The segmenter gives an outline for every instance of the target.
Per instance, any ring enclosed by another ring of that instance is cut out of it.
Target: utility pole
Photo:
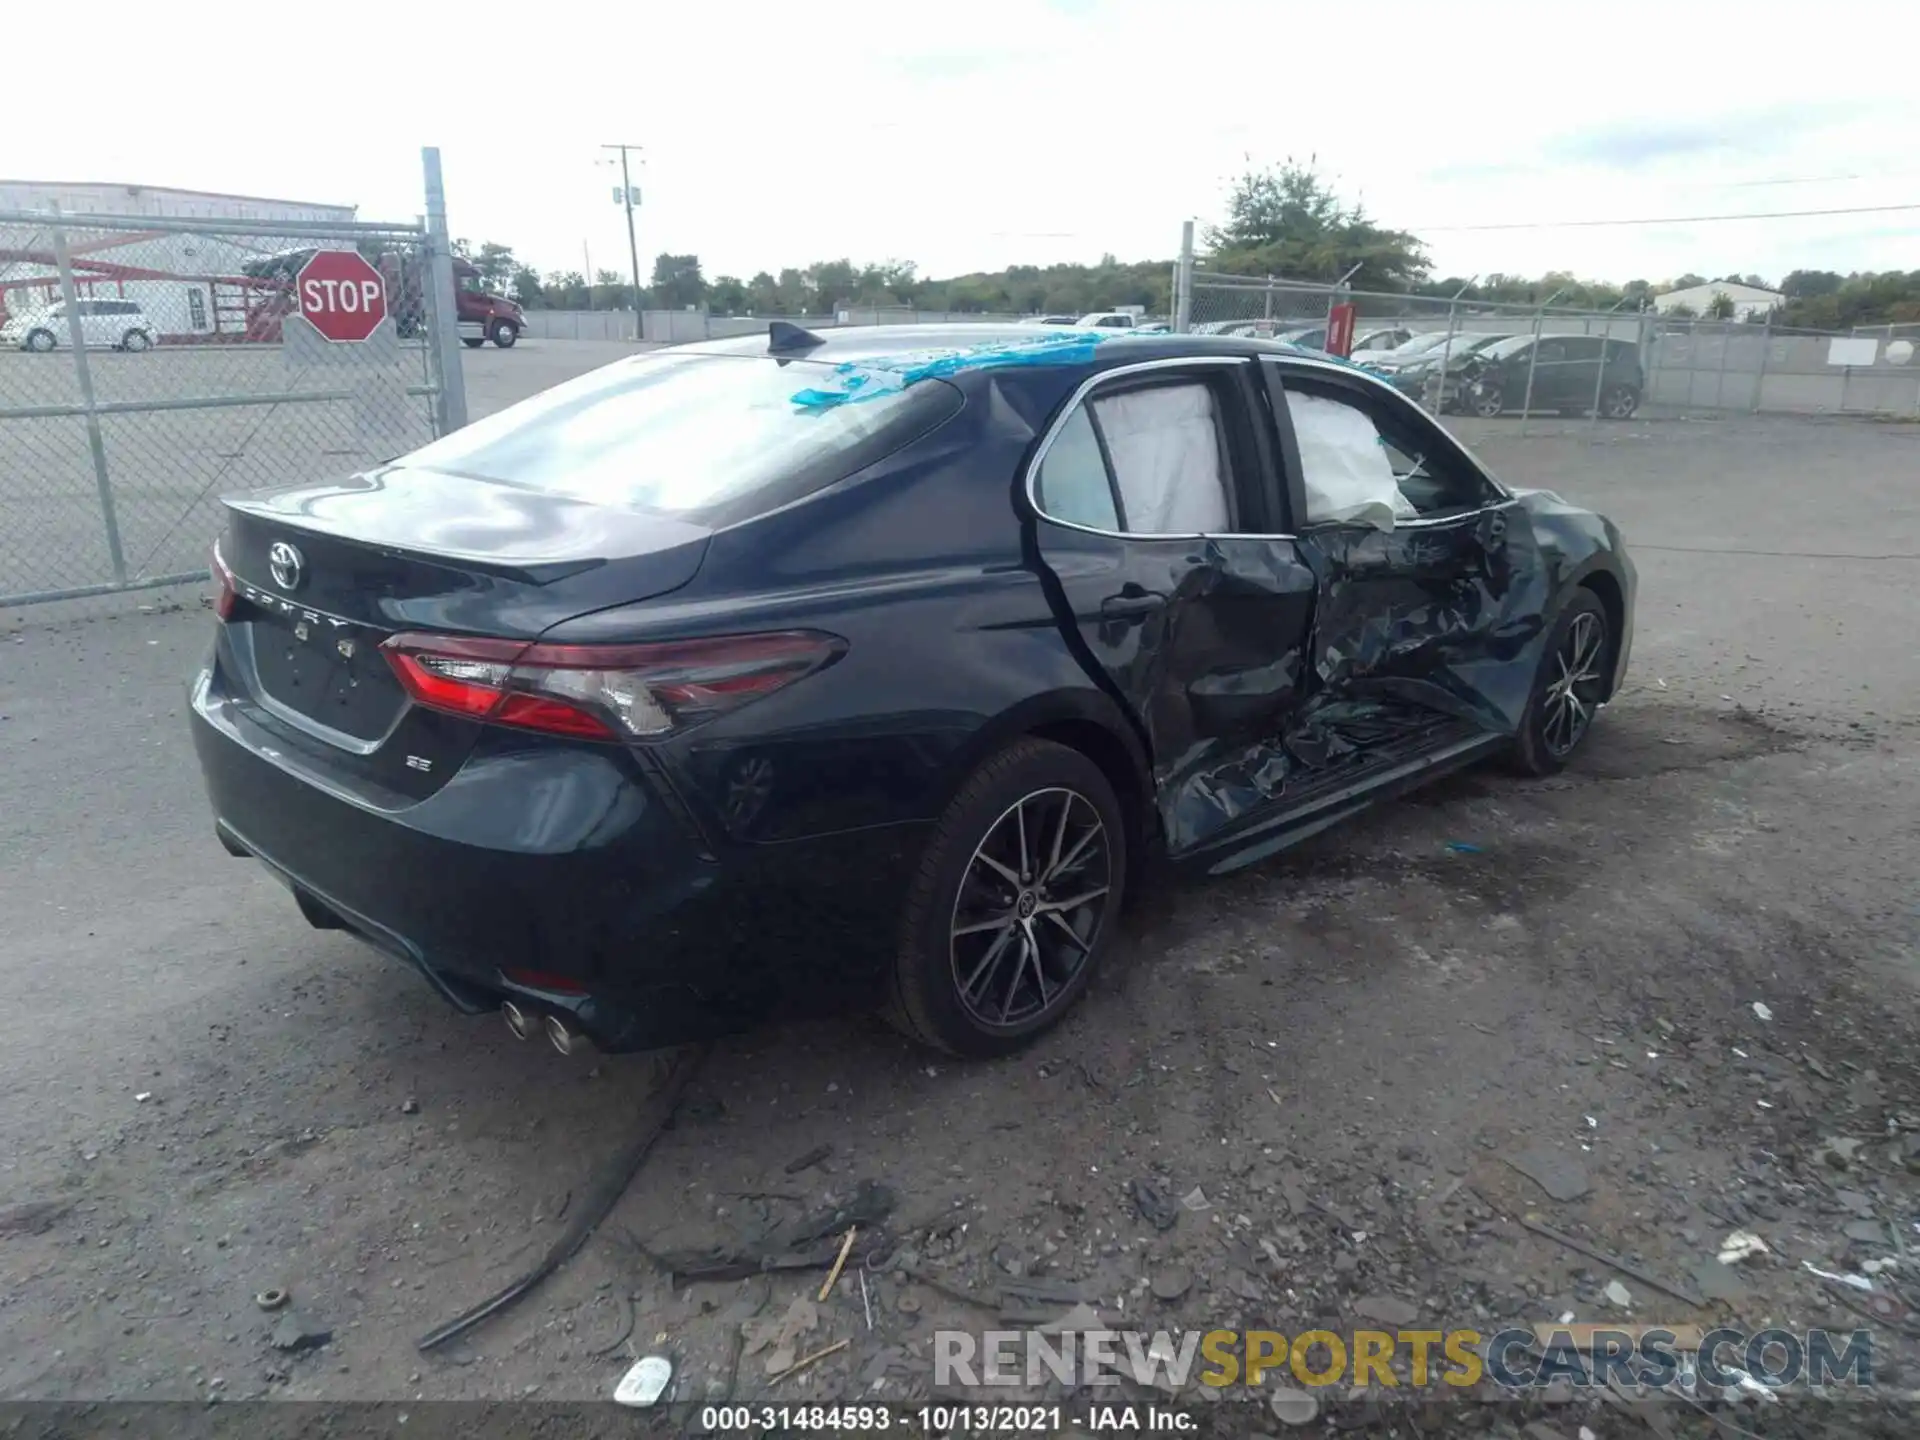
[[[593,301],[593,274],[590,258],[590,252],[587,241],[583,237],[583,263],[586,285],[587,310],[591,311],[595,308]]]
[[[633,294],[636,329],[635,339],[639,340],[640,314],[641,276],[635,231],[634,210],[634,191],[631,184],[628,155],[630,150],[644,150],[640,145],[610,144],[600,148],[619,151],[622,179],[622,202],[625,209],[630,248],[633,283]]]

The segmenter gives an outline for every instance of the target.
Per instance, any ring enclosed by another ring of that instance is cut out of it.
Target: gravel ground
[[[1468,440],[1511,483],[1551,487],[1620,521],[1642,572],[1634,674],[1570,772],[1541,783],[1475,770],[1228,880],[1162,889],[1143,903],[1118,954],[1070,1021],[1019,1058],[975,1067],[930,1058],[867,1019],[767,1030],[719,1045],[615,1211],[576,1260],[510,1312],[430,1356],[413,1342],[523,1269],[554,1239],[629,1135],[663,1068],[658,1057],[568,1060],[448,1011],[410,973],[351,941],[307,928],[277,885],[215,845],[185,732],[182,685],[211,623],[197,602],[147,613],[0,612],[0,953],[14,999],[0,1020],[0,1399],[598,1400],[638,1352],[674,1354],[680,1398],[925,1395],[933,1329],[988,1327],[995,1290],[1046,1280],[1149,1327],[1362,1325],[1394,1311],[1435,1329],[1560,1317],[1852,1329],[1865,1322],[1801,1266],[1850,1271],[1892,1257],[1920,1299],[1920,966],[1912,576],[1920,550],[1920,427],[1762,418],[1730,422],[1463,424]],[[854,1270],[787,1348],[849,1347],[781,1382],[740,1329],[782,1320],[819,1274],[673,1286],[649,1255],[743,1241],[872,1179],[898,1197],[866,1275],[870,1330]],[[1544,1411],[1443,1401],[1354,1423],[1540,1435],[1659,1433],[1584,1398]],[[1762,1433],[1912,1433],[1870,1403],[1833,1414],[1789,1406],[1739,1422]],[[274,1350],[255,1293],[279,1286],[331,1342],[297,1357]],[[1524,1228],[1530,1213],[1670,1285],[1711,1288],[1697,1308]],[[1920,1386],[1914,1340],[1875,1327],[1881,1388]],[[1557,1201],[1509,1162],[1533,1150],[1574,1168],[1583,1193]],[[1204,1199],[1163,1232],[1141,1218],[1134,1185]],[[1773,1253],[1730,1271],[1711,1257],[1731,1229],[1757,1230]],[[1671,1434],[1706,1434],[1694,1412],[1670,1406],[1653,1418]],[[831,1155],[794,1175],[787,1164],[822,1145]],[[484,364],[539,359],[533,344]]]

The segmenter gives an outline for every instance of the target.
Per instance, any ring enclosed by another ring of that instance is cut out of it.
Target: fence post
[[[1536,312],[1533,330],[1533,343],[1529,353],[1529,365],[1521,414],[1520,434],[1525,435],[1530,417],[1531,401],[1534,388],[1538,354],[1541,342],[1544,311],[1544,307]]]
[[[101,516],[115,584],[125,586],[128,577],[88,358],[66,233],[60,221],[58,205],[54,205],[51,232],[65,315],[94,468]]]
[[[1180,251],[1174,278],[1174,302],[1175,308],[1173,329],[1177,333],[1187,333],[1190,329],[1192,294],[1194,225],[1190,219],[1182,222]]]
[[[1720,326],[1721,351],[1717,373],[1715,411],[1724,409],[1724,384],[1728,364],[1731,338],[1730,332],[1731,322],[1722,319]]]
[[[1756,376],[1750,412],[1756,414],[1761,411],[1763,399],[1764,383],[1769,368],[1771,345],[1771,313],[1763,323],[1760,362]]]
[[[435,349],[439,359],[441,434],[446,434],[465,426],[468,418],[451,249],[439,149],[431,146],[421,149],[426,197],[429,306]]]
[[[1611,321],[1607,321],[1602,331],[1595,385],[1592,403],[1590,426],[1597,428],[1601,414],[1601,401],[1611,348],[1614,342],[1611,332]]]

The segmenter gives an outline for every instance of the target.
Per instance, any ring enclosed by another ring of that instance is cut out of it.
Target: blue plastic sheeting
[[[802,408],[819,409],[870,400],[899,391],[918,382],[971,370],[1034,365],[1065,365],[1087,362],[1101,343],[1125,335],[1127,331],[1062,331],[1033,337],[998,341],[962,349],[915,352],[842,363],[834,368],[828,381],[793,394],[791,403]]]

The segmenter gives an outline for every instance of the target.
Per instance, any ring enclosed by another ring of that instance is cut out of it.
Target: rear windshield
[[[569,381],[465,427],[412,453],[402,463],[547,491],[610,506],[671,513],[706,523],[728,523],[773,509],[857,471],[930,430],[961,407],[959,391],[933,379],[870,399],[823,408],[794,405],[793,395],[821,384],[833,368],[825,364],[671,350],[616,363]]]

